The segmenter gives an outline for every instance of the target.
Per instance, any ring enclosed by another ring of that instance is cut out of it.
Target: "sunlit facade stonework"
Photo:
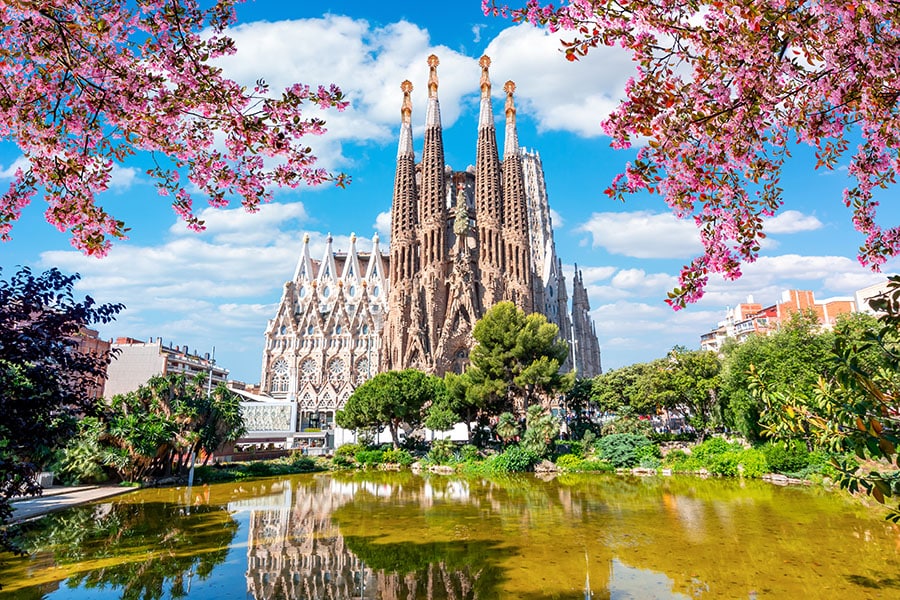
[[[573,351],[563,369],[575,368],[579,376],[590,377],[600,373],[600,354],[581,273],[576,270],[572,291],[572,317],[560,259],[556,254],[546,187],[540,156],[519,146],[515,119],[514,82],[506,82],[504,146],[501,161],[491,99],[490,58],[481,57],[481,94],[475,166],[459,172],[445,164],[438,92],[437,57],[428,58],[429,75],[423,151],[418,163],[413,148],[411,82],[402,82],[401,126],[391,212],[391,241],[388,255],[381,255],[376,235],[373,250],[365,256],[357,251],[354,237],[347,254],[335,254],[329,238],[323,259],[313,262],[306,239],[293,279],[286,284],[278,312],[267,328],[262,374],[263,391],[271,397],[299,402],[298,430],[327,426],[357,385],[377,372],[411,367],[439,375],[464,371],[473,342],[474,323],[495,303],[508,299],[527,312],[540,312],[557,325]]]

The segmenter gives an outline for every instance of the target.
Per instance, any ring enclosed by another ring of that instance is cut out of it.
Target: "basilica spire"
[[[503,242],[505,246],[505,271],[506,287],[503,297],[514,302],[528,313],[534,311],[532,282],[535,276],[530,247],[530,239],[526,196],[522,163],[518,145],[515,116],[516,112],[513,95],[516,87],[514,81],[507,81],[503,89],[506,94],[505,109],[506,122],[504,148],[504,159],[502,165],[503,187]]]
[[[502,271],[504,263],[504,249],[501,237],[502,217],[502,202],[500,169],[497,143],[491,103],[491,85],[489,71],[491,60],[486,54],[478,61],[482,69],[480,84],[481,99],[476,156],[475,189],[475,203],[479,242],[479,268],[481,272],[485,296],[484,304],[487,308],[502,299]]]
[[[418,224],[418,203],[415,170],[415,157],[412,143],[411,120],[412,106],[410,96],[413,87],[410,81],[406,80],[400,85],[403,96],[401,108],[401,127],[392,204],[391,239],[391,284],[395,283],[404,278],[411,278],[417,270],[415,244],[416,231]]]
[[[401,85],[401,89],[403,93],[403,100],[401,108],[401,121],[400,138],[398,148],[398,158],[409,155],[414,156],[412,137],[411,118],[412,106],[410,94],[413,88],[412,83],[408,80],[404,80]]]
[[[444,152],[438,95],[438,80],[437,69],[439,62],[438,56],[430,55],[427,62],[429,67],[428,100],[421,168],[421,183],[419,207],[419,236],[418,245],[421,264],[421,279],[423,295],[423,305],[419,311],[423,321],[420,328],[423,353],[431,357],[442,325],[443,308],[447,300],[448,245],[447,238],[447,209]],[[427,307],[441,307],[435,311]]]
[[[423,264],[430,264],[444,260],[445,254],[443,237],[446,215],[444,169],[445,171],[442,131],[438,98],[438,86],[437,67],[439,63],[438,57],[432,54],[427,58],[430,71],[428,86],[428,104],[422,160],[422,174],[419,213],[422,235],[421,255]]]

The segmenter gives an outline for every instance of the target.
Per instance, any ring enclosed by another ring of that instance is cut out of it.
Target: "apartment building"
[[[189,351],[188,346],[180,346],[163,343],[162,338],[151,339],[146,342],[128,337],[119,337],[111,346],[113,357],[108,368],[108,377],[104,389],[104,397],[109,398],[115,395],[133,391],[153,377],[158,375],[181,374],[192,376],[201,373],[211,374],[212,386],[227,381],[228,370],[218,366],[208,353],[201,355],[195,351]]]

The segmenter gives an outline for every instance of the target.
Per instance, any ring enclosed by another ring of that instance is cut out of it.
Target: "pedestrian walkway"
[[[43,496],[18,498],[12,501],[12,523],[29,520],[53,512],[62,510],[83,504],[131,492],[138,488],[115,486],[83,486],[71,487],[56,486],[43,489]]]

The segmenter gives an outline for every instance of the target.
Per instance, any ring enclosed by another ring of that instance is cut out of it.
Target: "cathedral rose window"
[[[329,377],[332,382],[338,382],[343,381],[345,369],[344,361],[339,358],[334,358],[329,364],[328,370],[329,372]]]
[[[300,365],[301,376],[301,380],[311,382],[315,381],[316,377],[317,367],[316,362],[310,358],[305,358]]]

